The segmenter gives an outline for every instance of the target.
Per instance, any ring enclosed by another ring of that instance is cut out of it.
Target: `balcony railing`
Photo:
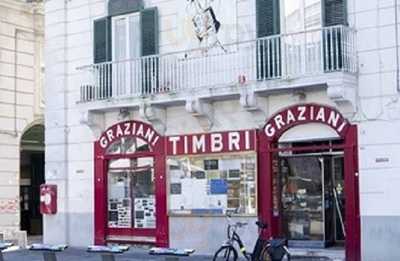
[[[334,72],[342,72],[355,73],[357,69],[355,43],[355,33],[353,29],[343,26],[335,26],[315,30],[290,34],[285,34],[262,38],[256,40],[225,45],[221,48],[217,47],[208,50],[200,49],[143,57],[137,59],[129,60],[108,62],[80,67],[84,74],[84,83],[81,87],[81,102],[127,97],[140,97],[165,93],[174,93],[204,88],[217,88],[223,86],[231,86],[240,84],[248,84],[277,79],[291,79]]]

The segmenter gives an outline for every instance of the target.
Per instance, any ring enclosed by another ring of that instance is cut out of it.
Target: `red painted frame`
[[[344,153],[344,159],[346,210],[346,239],[345,244],[346,260],[351,261],[361,261],[361,234],[360,221],[359,198],[358,153],[357,126],[349,124],[344,131],[340,132],[336,131],[344,143],[342,146]],[[274,217],[273,212],[273,195],[272,190],[273,186],[272,182],[273,168],[272,164],[273,160],[273,156],[277,151],[277,144],[281,136],[288,130],[298,125],[311,123],[317,121],[309,119],[299,121],[294,121],[281,130],[276,132],[273,137],[268,137],[263,129],[258,132],[258,180],[259,192],[265,191],[268,193],[259,193],[258,197],[259,211],[259,217],[263,220],[270,224],[266,234],[267,237],[275,237],[280,236],[280,217]],[[305,106],[314,106],[323,107],[330,111],[334,111],[339,114],[342,119],[345,119],[335,108],[323,105],[315,104],[306,104]],[[296,105],[284,109],[271,117],[267,124],[277,115],[286,110],[290,110],[295,111],[297,107],[302,105]],[[318,122],[322,124],[330,125],[324,122]],[[315,149],[319,146],[313,146]]]
[[[106,155],[106,151],[107,147],[103,148],[98,140],[94,145],[95,164],[94,169],[94,195],[95,199],[94,218],[95,227],[94,240],[96,245],[105,245],[107,241],[106,239],[107,235],[125,235],[146,236],[155,236],[156,240],[156,245],[164,247],[169,245],[169,234],[167,210],[167,203],[166,178],[165,173],[166,167],[165,146],[164,137],[160,136],[149,124],[137,121],[130,121],[133,123],[144,126],[144,129],[152,131],[161,138],[154,144],[149,144],[153,152],[129,154],[130,155]],[[118,158],[134,158],[148,156],[154,157],[155,190],[156,198],[156,229],[109,229],[107,226],[107,172],[108,160]],[[103,133],[107,133],[108,130],[115,129],[117,125],[122,125],[129,122],[124,122],[113,125]],[[129,136],[137,136],[130,133],[127,135],[123,135],[117,138]]]

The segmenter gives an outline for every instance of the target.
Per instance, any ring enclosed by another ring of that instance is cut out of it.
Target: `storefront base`
[[[170,238],[170,246],[178,248],[192,248],[196,249],[196,253],[202,255],[211,255],[227,240],[226,231],[228,223],[226,217],[185,217],[169,216]],[[247,250],[252,251],[258,235],[257,227],[255,224],[257,217],[237,217],[232,218],[232,222],[245,222],[249,224],[246,227],[242,228],[237,231],[244,243]]]

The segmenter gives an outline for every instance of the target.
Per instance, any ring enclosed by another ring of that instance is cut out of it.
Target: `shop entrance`
[[[161,246],[168,246],[168,222],[166,202],[166,180],[165,176],[166,166],[163,142],[163,138],[148,124],[137,121],[120,122],[108,128],[94,145],[95,155],[95,206],[94,210],[95,224],[95,244],[100,245],[111,243],[138,244],[147,244]]]
[[[283,234],[289,241],[289,247],[318,247],[343,246],[345,238],[345,217],[344,168],[343,153],[316,153],[308,154],[304,153],[295,155],[281,155],[279,158],[279,168],[281,199],[282,226]]]
[[[357,136],[357,126],[351,124],[335,108],[319,104],[299,104],[284,109],[278,112],[269,119],[259,136],[259,191],[266,191],[259,194],[259,218],[265,220],[270,226],[267,236],[288,238],[292,246],[317,247],[325,247],[344,244],[346,260],[361,261],[361,236],[359,202],[358,151]],[[291,141],[287,143],[287,136],[291,136]]]

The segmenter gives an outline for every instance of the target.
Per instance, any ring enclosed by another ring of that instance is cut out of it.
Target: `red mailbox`
[[[46,215],[56,214],[57,210],[57,185],[53,185],[43,184],[40,187],[40,210],[41,214],[48,214]]]

